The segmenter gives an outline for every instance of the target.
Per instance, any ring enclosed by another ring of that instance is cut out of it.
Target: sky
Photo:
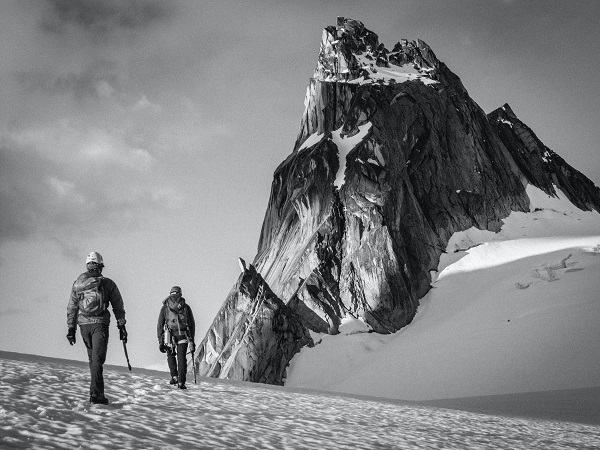
[[[491,412],[484,414],[454,409],[352,396],[346,396],[224,380],[204,379],[182,391],[172,388],[160,373],[151,371],[135,372],[107,367],[105,371],[108,405],[90,405],[87,401],[87,366],[71,361],[0,352],[0,446],[14,448],[162,449],[166,448],[292,450],[322,448],[349,449],[446,449],[487,448],[519,450],[573,448],[595,448],[600,438],[598,421],[541,418],[534,415],[502,415]]]
[[[347,320],[340,329],[340,335],[313,335],[314,348],[305,347],[292,359],[284,386],[416,401],[580,389],[600,386],[600,300],[600,214],[595,211],[582,212],[563,197],[551,198],[530,184],[527,188],[532,213],[514,212],[506,219],[499,233],[470,229],[453,235],[443,256],[430,291],[422,300],[412,324],[389,336],[368,332],[367,325],[357,319]],[[597,413],[597,398],[593,403]]]
[[[83,271],[86,253],[97,250],[105,257],[105,275],[116,282],[124,298],[129,330],[129,355],[133,366],[167,365],[158,349],[155,326],[161,304],[172,285],[180,285],[197,321],[196,340],[201,340],[239,275],[238,256],[250,262],[255,254],[275,168],[291,153],[299,129],[306,87],[316,65],[322,29],[343,16],[361,20],[389,49],[402,38],[424,40],[461,80],[473,99],[488,113],[506,102],[548,147],[600,185],[600,162],[596,156],[600,134],[597,121],[600,111],[600,61],[597,55],[599,3],[595,1],[397,1],[181,1],[9,1],[0,2],[0,262],[0,349],[82,360],[87,358],[82,343],[70,348],[66,340],[66,307],[72,282]],[[113,325],[108,363],[126,364]]]

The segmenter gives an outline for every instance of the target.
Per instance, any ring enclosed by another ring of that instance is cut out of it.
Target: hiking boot
[[[187,389],[186,385],[184,384],[186,383],[180,383],[179,385],[178,383],[178,388],[181,389]]]
[[[171,385],[175,385],[178,384],[178,378],[175,376],[171,378],[170,383]]]
[[[105,405],[109,403],[107,398],[105,396],[101,395],[102,396],[90,396],[90,403],[97,404],[103,404]]]

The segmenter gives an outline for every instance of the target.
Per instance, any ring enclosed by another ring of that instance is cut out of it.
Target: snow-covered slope
[[[512,213],[505,221],[500,233],[494,233],[472,229],[454,235],[442,257],[433,288],[422,301],[414,321],[407,327],[391,335],[368,334],[360,324],[346,322],[339,336],[324,335],[315,348],[305,348],[294,358],[288,371],[286,386],[303,387],[400,399],[420,400],[578,388],[600,386],[600,213],[580,211],[564,198],[552,198],[530,185],[526,190],[532,202],[531,213]]]
[[[176,449],[379,449],[484,448],[505,449],[592,448],[600,439],[600,426],[572,422],[502,417],[398,402],[386,402],[319,393],[248,383],[203,378],[196,384],[190,383],[187,391],[174,390],[168,383],[166,374],[133,368],[133,372],[109,366],[105,368],[106,393],[111,402],[107,405],[91,405],[86,401],[89,372],[84,363],[0,352],[0,448]]]

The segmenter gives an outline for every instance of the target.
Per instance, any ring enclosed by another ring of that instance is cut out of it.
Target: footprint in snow
[[[534,269],[531,273],[532,278],[537,278],[546,281],[550,282],[551,281],[557,281],[558,279],[554,270],[548,267],[545,267],[541,269]]]
[[[559,270],[566,269],[564,273],[574,272],[584,270],[580,268],[572,268],[579,263],[577,262],[567,262],[572,256],[572,254],[568,254],[567,256],[559,260],[544,264],[539,268],[532,269],[530,273],[531,277],[549,282],[558,281],[557,272]],[[531,286],[532,282],[517,282],[515,285],[517,289],[526,289]]]

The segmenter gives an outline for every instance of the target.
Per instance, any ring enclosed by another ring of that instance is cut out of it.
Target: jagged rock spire
[[[336,25],[324,28],[314,77],[309,81],[300,131],[291,154],[276,169],[254,264],[242,267],[243,272],[202,343],[199,359],[200,374],[281,384],[285,376],[285,365],[300,347],[310,343],[309,331],[336,334],[342,317],[360,318],[379,333],[392,333],[412,322],[422,297],[430,290],[431,272],[437,269],[440,257],[453,233],[473,227],[497,232],[511,211],[530,211],[525,186],[530,182],[550,192],[554,185],[570,190],[572,197],[583,195],[581,205],[597,209],[600,199],[597,187],[578,175],[539,142],[533,133],[506,107],[488,117],[470,97],[460,81],[423,41],[400,40],[390,51],[359,21],[339,17]],[[269,301],[260,301],[248,286],[262,285]],[[241,328],[251,339],[239,338]],[[256,317],[247,311],[260,311]]]
[[[430,271],[437,267],[439,256],[452,233],[474,226],[497,231],[501,219],[514,210],[528,210],[528,202],[518,168],[498,138],[483,112],[468,96],[458,77],[450,72],[423,41],[401,40],[390,52],[361,22],[341,18],[335,26],[326,27],[323,33],[315,75],[310,81],[305,102],[306,106],[294,152],[277,169],[255,263],[269,285],[284,301],[301,300],[323,320],[323,325],[335,332],[340,316],[351,314],[364,318],[376,331],[391,332],[411,322],[421,298],[429,289]],[[321,258],[317,250],[319,242],[328,242],[327,257]]]

